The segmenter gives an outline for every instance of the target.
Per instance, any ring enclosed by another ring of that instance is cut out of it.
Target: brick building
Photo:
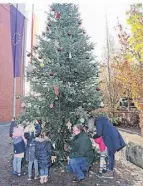
[[[10,121],[12,117],[13,101],[13,66],[12,55],[11,38],[10,19],[10,5],[8,4],[0,4],[0,123],[4,122],[8,122]],[[16,89],[16,97],[18,98],[19,95],[23,94],[24,90],[23,88],[24,86],[24,67],[24,57],[23,53],[24,51],[24,47],[22,52],[21,67],[21,76],[16,79],[17,88]],[[21,104],[19,99],[17,99],[16,100],[16,116],[18,117],[20,113],[21,109]]]

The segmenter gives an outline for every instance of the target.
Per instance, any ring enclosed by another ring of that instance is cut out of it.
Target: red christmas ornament
[[[77,23],[80,25],[83,23],[80,21]]]
[[[95,89],[98,91],[100,91],[100,88],[98,87]]]
[[[37,57],[40,59],[42,59],[42,56]]]
[[[52,72],[51,71],[50,76],[54,76],[54,73]]]
[[[30,57],[31,55],[31,53],[29,53],[28,52],[27,57]]]
[[[60,52],[63,50],[60,48],[56,49]]]
[[[70,32],[69,31],[68,36],[71,36],[73,34]]]
[[[123,26],[119,25],[120,31],[122,31],[122,27]]]
[[[19,99],[20,97],[21,96],[16,96],[16,99]]]
[[[54,87],[54,91],[57,97],[59,94],[59,87],[55,86]]]
[[[50,104],[50,107],[51,109],[54,108],[54,104]]]
[[[124,62],[125,65],[128,65],[128,61],[126,59]]]
[[[128,37],[126,39],[127,41],[130,37],[130,36],[129,34]]]
[[[57,12],[56,17],[57,18],[59,19],[61,15],[60,12]]]
[[[140,103],[141,109],[143,109],[143,103]]]
[[[42,32],[42,36],[45,36],[45,32]]]
[[[40,46],[34,46],[34,48],[36,51],[39,47]]]

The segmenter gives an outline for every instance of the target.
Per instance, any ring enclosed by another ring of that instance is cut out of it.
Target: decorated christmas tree
[[[34,47],[34,51],[32,64],[29,65],[27,71],[27,78],[30,83],[30,94],[24,98],[23,107],[23,112],[20,118],[20,121],[27,121],[31,122],[36,119],[40,118],[45,124],[46,122],[45,128],[50,131],[52,139],[55,143],[57,154],[59,154],[58,160],[61,161],[65,159],[64,145],[66,141],[70,139],[72,131],[71,132],[71,127],[78,122],[85,124],[86,122],[86,112],[93,110],[99,107],[101,103],[100,89],[98,85],[98,65],[93,54],[94,44],[90,42],[90,39],[83,28],[77,6],[73,4],[55,4],[51,5],[46,24],[45,30],[39,38],[39,45]],[[29,57],[32,54],[28,54]]]

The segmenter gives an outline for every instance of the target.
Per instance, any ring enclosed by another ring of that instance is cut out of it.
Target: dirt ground
[[[98,164],[94,164],[94,165],[90,171],[89,177],[85,179],[86,180],[81,183],[77,185],[82,186],[130,186],[132,185],[143,186],[143,170],[135,166],[128,162],[123,162],[118,156],[118,161],[116,161],[116,167],[115,171],[114,178],[113,180],[107,179],[99,178],[95,175],[98,170]],[[12,152],[12,146],[9,142],[8,137],[8,131],[9,127],[10,126],[6,125],[4,126],[0,126],[0,186],[40,186],[39,180],[37,180],[27,181],[27,175],[23,175],[20,177],[15,176],[11,174],[12,168],[10,165],[10,160]],[[73,186],[78,184],[72,184],[73,175],[72,175],[68,173],[64,170],[55,168],[51,168],[50,173],[49,183],[45,184],[45,186]],[[27,168],[25,171],[27,172]]]

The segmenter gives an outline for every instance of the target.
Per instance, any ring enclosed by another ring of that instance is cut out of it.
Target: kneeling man
[[[67,169],[71,172],[75,174],[77,178],[74,180],[72,181],[74,182],[78,182],[82,181],[85,177],[85,173],[89,171],[88,170],[92,163],[94,158],[94,153],[92,148],[92,144],[90,139],[86,133],[83,129],[83,126],[78,124],[73,127],[73,132],[75,136],[73,137],[72,142],[72,146],[71,144],[72,149],[70,153],[68,159],[67,157],[68,161]]]

